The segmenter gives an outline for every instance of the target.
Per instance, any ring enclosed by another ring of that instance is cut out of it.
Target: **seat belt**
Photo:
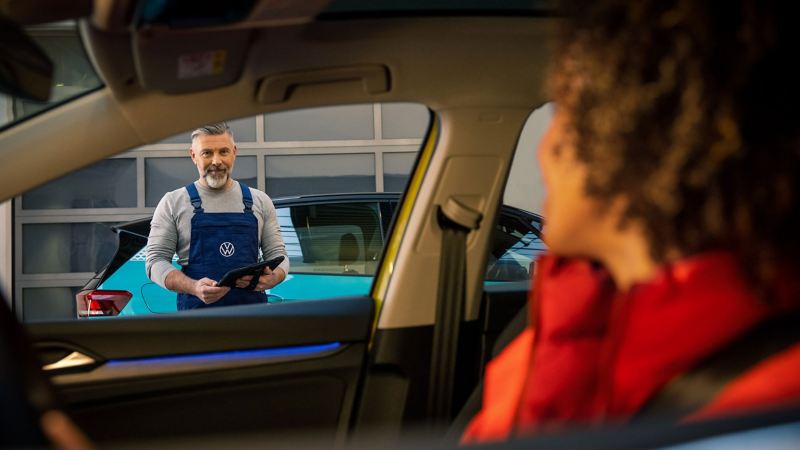
[[[467,237],[470,231],[478,228],[482,214],[464,205],[451,197],[437,212],[438,222],[442,232],[441,254],[438,287],[436,319],[434,327],[428,397],[428,420],[431,427],[443,427],[449,424],[452,417],[452,404],[460,323],[463,317],[466,289],[466,253]]]
[[[690,413],[695,412],[708,405],[732,382],[760,363],[800,342],[800,314],[795,313],[766,320],[752,330],[707,358],[696,367],[670,381],[636,414],[636,421],[644,418],[671,417],[680,418]]]

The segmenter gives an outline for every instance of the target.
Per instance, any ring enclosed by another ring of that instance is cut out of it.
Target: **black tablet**
[[[271,260],[257,263],[228,271],[218,283],[218,286],[235,287],[236,280],[247,275],[252,275],[256,277],[260,276],[263,272],[264,268],[268,267],[273,271],[284,260],[284,256],[279,256]]]

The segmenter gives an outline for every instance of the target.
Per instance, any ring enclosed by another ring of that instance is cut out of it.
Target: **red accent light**
[[[76,295],[77,308],[79,317],[117,316],[128,303],[132,297],[131,292],[120,290],[95,290],[91,291],[82,291]]]

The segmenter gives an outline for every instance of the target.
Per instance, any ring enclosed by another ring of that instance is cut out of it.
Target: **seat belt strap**
[[[708,405],[732,382],[760,363],[786,350],[800,341],[800,314],[790,314],[766,320],[744,335],[707,358],[697,366],[668,382],[637,414],[636,419],[655,417],[670,417],[679,418],[696,411]]]
[[[442,233],[441,253],[436,318],[434,328],[431,358],[431,369],[429,382],[428,411],[429,423],[435,427],[448,425],[452,417],[452,405],[460,322],[463,317],[466,289],[466,255],[467,237],[470,231],[478,228],[482,215],[451,197],[438,211],[438,220]]]

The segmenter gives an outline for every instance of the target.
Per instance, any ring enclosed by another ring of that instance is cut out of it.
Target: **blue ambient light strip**
[[[285,347],[249,350],[239,350],[197,354],[164,356],[115,360],[108,360],[105,365],[110,366],[128,365],[135,364],[148,365],[185,363],[196,362],[211,362],[231,360],[241,361],[251,359],[298,357],[314,356],[316,354],[326,353],[341,348],[342,344],[338,342],[325,344]]]

